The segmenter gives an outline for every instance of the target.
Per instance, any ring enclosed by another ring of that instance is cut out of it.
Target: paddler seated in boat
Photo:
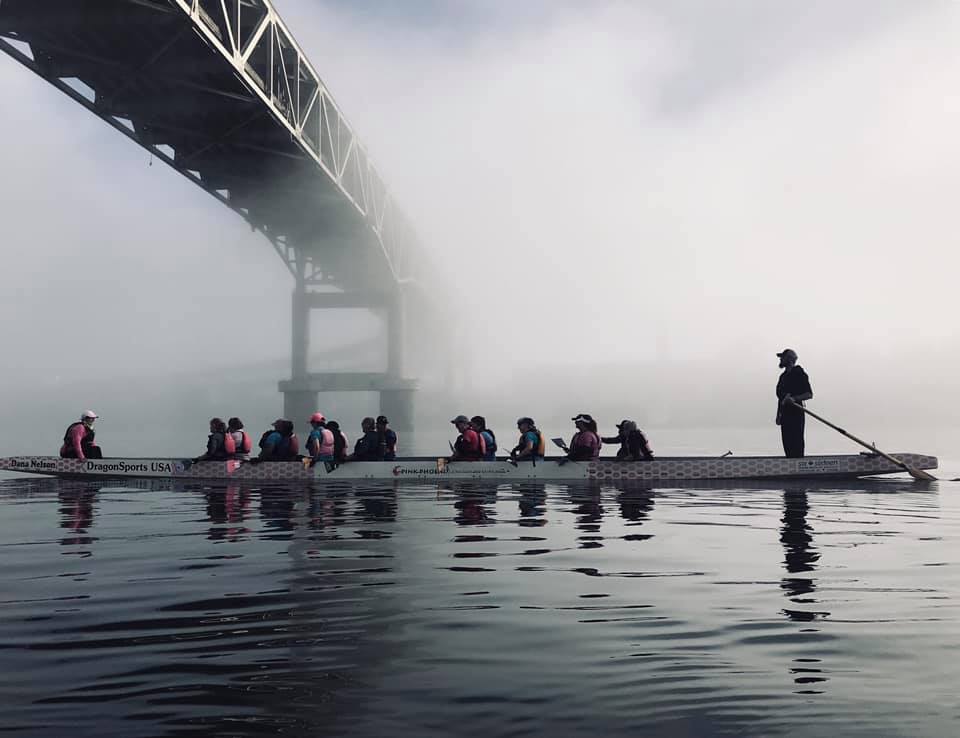
[[[492,430],[487,428],[485,418],[478,415],[472,417],[470,420],[471,425],[479,434],[484,443],[485,448],[484,461],[495,461],[498,448],[495,435]]]
[[[616,426],[618,430],[618,436],[600,438],[605,443],[619,443],[620,447],[615,458],[622,461],[637,460],[652,460],[654,456],[653,452],[645,435],[637,426],[635,421],[626,419]]]
[[[512,460],[530,460],[535,461],[544,457],[545,453],[545,442],[542,434],[536,427],[534,420],[529,417],[520,417],[516,423],[521,435],[518,444],[509,452]]]
[[[81,415],[79,420],[68,426],[64,435],[63,442],[59,454],[63,458],[75,458],[82,461],[88,459],[103,459],[100,447],[95,444],[95,433],[93,425],[98,416],[93,410],[87,410]]]
[[[294,432],[294,426],[291,421],[284,419],[277,419],[272,425],[274,430],[265,432],[261,438],[260,445],[261,451],[258,457],[259,461],[290,461],[299,459],[299,440]]]
[[[227,423],[227,432],[230,434],[234,441],[236,451],[235,458],[248,458],[252,450],[252,440],[249,434],[245,431],[243,422],[237,417],[231,417]]]
[[[346,461],[348,456],[347,452],[348,442],[347,436],[343,433],[338,422],[330,419],[326,424],[327,429],[333,433],[334,439],[334,462],[339,463]]]
[[[215,460],[223,460],[234,457],[236,449],[233,437],[227,430],[227,426],[222,419],[215,417],[209,421],[209,433],[206,452],[201,456],[194,459],[194,461]]]
[[[457,429],[460,434],[453,445],[453,455],[449,457],[449,461],[482,461],[485,454],[485,444],[479,433],[473,427],[469,418],[464,415],[458,415],[451,422]]]
[[[381,442],[380,434],[377,432],[374,418],[370,417],[364,417],[361,423],[362,436],[355,444],[354,451],[351,455],[347,457],[346,461],[382,461],[384,454],[384,448]]]
[[[389,421],[385,415],[379,415],[376,419],[376,430],[380,437],[380,442],[384,448],[383,460],[388,461],[396,460],[396,451],[398,443],[398,437],[395,431],[389,428]]]
[[[320,412],[315,412],[310,419],[311,431],[307,439],[306,448],[308,456],[315,462],[332,462],[334,458],[334,433],[326,427],[326,417]]]
[[[601,448],[601,440],[597,432],[597,424],[591,415],[581,413],[572,418],[577,431],[572,437],[568,449],[568,458],[575,461],[592,460],[599,457]]]

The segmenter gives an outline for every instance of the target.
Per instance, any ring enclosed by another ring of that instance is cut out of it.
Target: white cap
[[[87,410],[81,415],[81,419],[95,419],[99,417],[93,410]]]

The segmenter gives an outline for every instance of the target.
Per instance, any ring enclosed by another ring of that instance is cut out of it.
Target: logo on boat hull
[[[398,465],[392,468],[391,472],[395,477],[404,476],[431,476],[448,473],[447,467],[440,468],[436,467],[419,467],[409,468]]]
[[[820,471],[835,470],[840,468],[840,459],[805,459],[797,462],[797,467],[799,471]]]

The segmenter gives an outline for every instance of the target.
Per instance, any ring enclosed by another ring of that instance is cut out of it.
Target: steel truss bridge
[[[0,0],[0,48],[240,215],[269,241],[293,276],[291,380],[281,383],[287,416],[299,421],[308,409],[315,409],[317,391],[380,390],[382,410],[400,425],[412,424],[412,381],[403,378],[404,317],[425,265],[417,263],[418,247],[412,227],[397,206],[345,116],[269,0]],[[310,311],[330,307],[363,307],[383,310],[388,317],[388,366],[385,374],[309,374],[307,365]]]

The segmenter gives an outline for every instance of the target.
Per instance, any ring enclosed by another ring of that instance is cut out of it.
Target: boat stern
[[[925,471],[939,469],[938,457],[928,455],[911,453],[903,453],[901,454],[891,454],[894,458],[898,459],[911,468]]]

